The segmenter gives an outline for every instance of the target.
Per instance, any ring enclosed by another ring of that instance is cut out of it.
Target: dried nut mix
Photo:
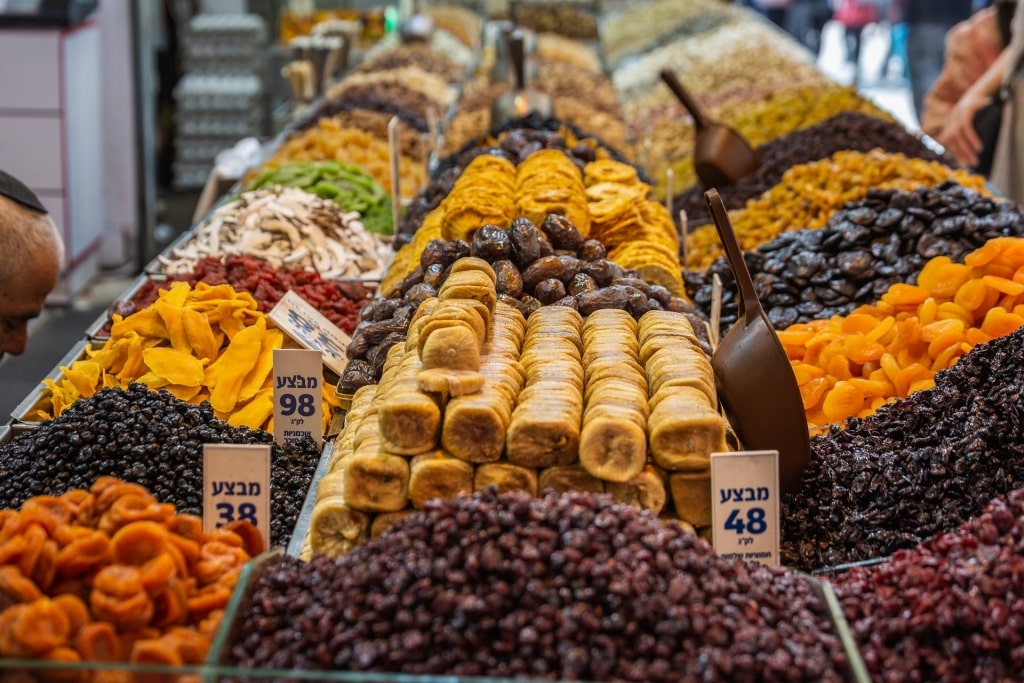
[[[29,499],[18,509],[0,509],[0,547],[5,548],[0,566],[0,657],[61,663],[125,661],[176,666],[202,664],[243,564],[263,550],[261,534],[247,522],[235,522],[212,533],[204,533],[200,517],[176,513],[173,505],[159,503],[144,487],[101,476],[88,490],[75,489],[58,496],[37,496]]]
[[[343,212],[335,203],[300,189],[278,187],[243,193],[236,199],[220,206],[197,228],[194,236],[182,246],[171,250],[170,255],[158,257],[163,270],[171,275],[193,270],[200,259],[207,257],[222,257],[232,253],[244,253],[269,263],[274,267],[309,270],[327,278],[370,277],[381,271],[390,252],[389,245],[363,227],[358,211]]]
[[[165,389],[178,398],[198,405],[208,400],[218,417],[233,425],[273,431],[273,350],[282,347],[285,335],[271,324],[250,294],[236,292],[228,283],[212,286],[200,281],[194,289],[184,282],[176,282],[161,292],[151,306],[124,317],[114,314],[109,338],[98,348],[87,348],[85,357],[63,367],[61,376],[55,381],[48,378],[43,381],[49,391],[46,404],[35,416],[45,420],[59,415],[80,398],[87,398],[102,389],[139,382],[154,390]],[[325,428],[337,403],[334,391],[324,390],[324,418]]]
[[[863,199],[871,188],[909,191],[924,186],[934,186],[944,181],[953,180],[982,194],[989,195],[984,177],[936,163],[875,150],[867,153],[853,152],[838,152],[828,159],[795,166],[784,174],[781,182],[757,199],[748,201],[744,209],[730,213],[737,239],[744,250],[753,249],[786,231],[802,228],[820,228],[847,202]],[[705,269],[723,252],[714,226],[705,225],[690,233],[687,238],[687,264],[688,268]]]
[[[979,344],[1009,334],[1024,324],[1024,238],[996,238],[966,256],[962,265],[945,256],[933,257],[917,276],[917,285],[899,283],[891,286],[876,305],[858,307],[850,315],[794,325],[777,334],[793,366],[809,424],[818,427],[841,422],[851,417],[865,417],[895,398],[934,386],[935,373],[953,366],[961,356]]]

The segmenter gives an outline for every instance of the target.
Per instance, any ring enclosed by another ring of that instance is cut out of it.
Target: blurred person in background
[[[18,355],[24,352],[27,341],[29,321],[39,316],[43,309],[46,299],[57,283],[63,258],[63,244],[55,225],[38,199],[25,185],[7,173],[0,171],[0,360],[6,354]]]
[[[1019,203],[1024,201],[1024,71],[1021,67],[1024,56],[1024,14],[1019,3],[1014,7],[1009,43],[999,54],[984,73],[968,87],[950,110],[947,122],[936,138],[957,161],[968,167],[977,166],[982,148],[982,141],[974,127],[975,115],[990,102],[1004,84],[1009,84],[1010,96],[1003,108],[1002,119],[995,148],[994,160],[989,178],[992,184],[1011,200]]]
[[[903,20],[907,27],[907,63],[915,112],[918,117],[922,115],[925,95],[942,72],[945,55],[945,40],[947,34],[955,25],[971,17],[973,9],[973,0],[906,0],[903,13]]]
[[[874,0],[837,0],[832,18],[844,27],[846,47],[847,62],[854,66],[854,83],[859,85],[861,81],[860,58],[864,31],[869,25],[878,23],[881,19],[878,1]]]
[[[787,26],[787,21],[788,13],[794,0],[752,0],[752,6],[781,28],[785,29]]]

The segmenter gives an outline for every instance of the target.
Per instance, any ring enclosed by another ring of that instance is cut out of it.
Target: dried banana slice
[[[370,532],[370,516],[347,505],[344,495],[334,495],[317,501],[311,515],[309,540],[312,552],[325,554],[335,557],[348,553],[366,540]]]
[[[471,464],[449,456],[439,450],[415,456],[410,462],[409,499],[416,508],[422,508],[426,501],[436,498],[448,499],[457,495],[472,493],[474,472]]]
[[[485,463],[477,466],[474,477],[473,488],[474,492],[483,490],[489,486],[497,486],[502,493],[517,490],[525,491],[530,495],[536,497],[539,492],[538,488],[539,484],[537,472],[532,469],[523,467],[506,462]]]
[[[352,456],[345,470],[344,498],[353,509],[375,512],[388,512],[402,510],[409,503],[408,492],[410,468],[407,460],[399,456],[385,453],[365,454],[356,453]]]
[[[673,473],[669,474],[669,485],[674,506],[678,517],[696,527],[706,527],[712,525],[710,471],[703,472]]]
[[[538,485],[540,494],[544,494],[548,491],[552,491],[557,494],[573,491],[604,493],[604,482],[594,477],[578,465],[569,465],[567,466],[555,466],[544,469],[540,472]]]

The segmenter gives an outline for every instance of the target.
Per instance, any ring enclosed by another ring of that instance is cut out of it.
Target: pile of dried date
[[[901,153],[909,157],[939,162],[952,166],[956,163],[949,158],[931,151],[920,139],[906,130],[901,124],[857,111],[846,111],[812,126],[774,139],[757,148],[761,163],[757,170],[734,184],[717,188],[728,210],[742,209],[748,200],[757,198],[780,182],[786,170],[794,166],[827,158],[840,151],[867,152],[875,148],[892,153]],[[696,227],[712,222],[704,196],[705,187],[698,182],[675,197],[674,208],[687,210],[688,227]]]
[[[1016,489],[1007,498],[992,501],[982,515],[957,530],[935,536],[916,549],[897,553],[891,560],[869,568],[855,568],[832,579],[846,618],[851,626],[866,666],[876,681],[947,681],[951,683],[1024,681],[1024,556],[1020,551],[1024,542],[1024,489]]]
[[[994,237],[1024,235],[1024,213],[1019,205],[993,200],[950,180],[938,186],[906,192],[874,189],[862,200],[846,204],[822,229],[789,231],[744,254],[762,304],[775,329],[783,329],[795,323],[847,314],[860,305],[875,302],[894,282],[913,283],[922,266],[934,256],[945,255],[956,261]],[[723,282],[722,325],[725,330],[736,320],[738,301],[735,294],[735,281],[727,259],[719,258],[704,272],[689,271],[683,274],[688,294],[700,309],[710,316],[713,276],[717,274]]]
[[[574,493],[536,499],[520,491],[499,495],[493,486],[472,496],[433,500],[376,539],[337,559],[318,554],[306,563],[288,557],[271,566],[256,582],[247,608],[239,615],[240,633],[230,649],[232,661],[242,666],[281,669],[368,671],[599,681],[841,681],[847,661],[822,601],[800,574],[780,567],[764,568],[721,559],[707,543],[677,523],[612,501],[610,496]]]
[[[887,556],[900,549],[911,548],[932,535],[953,529],[979,514],[990,500],[1024,484],[1024,411],[1020,406],[1024,381],[1024,328],[976,347],[951,368],[937,373],[935,388],[918,392],[884,407],[866,419],[850,419],[845,429],[834,424],[827,435],[812,438],[810,462],[797,493],[782,498],[782,561],[790,566],[812,569]]]
[[[409,322],[419,305],[428,298],[435,296],[454,262],[461,257],[476,256],[491,263],[497,277],[498,300],[517,308],[527,317],[543,305],[570,306],[585,316],[595,310],[610,308],[626,310],[637,319],[649,310],[670,310],[683,313],[689,318],[702,343],[707,344],[704,320],[692,304],[671,294],[664,286],[649,284],[634,271],[624,269],[607,258],[605,248],[599,241],[584,239],[575,226],[562,216],[551,214],[538,226],[526,218],[517,218],[507,230],[488,224],[473,232],[471,242],[432,240],[423,251],[419,266],[396,288],[391,297],[374,299],[364,307],[347,353],[349,360],[338,386],[340,392],[350,393],[361,387],[378,381],[389,349],[395,343],[404,341]]]

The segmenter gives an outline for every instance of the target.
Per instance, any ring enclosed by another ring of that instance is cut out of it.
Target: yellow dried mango
[[[198,387],[204,378],[204,371],[202,363],[191,354],[174,348],[160,347],[153,347],[143,350],[143,357],[145,364],[152,373],[164,379],[170,384]]]
[[[273,389],[268,387],[258,392],[244,407],[231,413],[226,419],[229,424],[236,427],[245,426],[255,429],[259,429],[272,418],[273,408]]]
[[[193,353],[197,358],[212,362],[217,358],[223,338],[218,339],[213,330],[207,317],[193,308],[183,308],[182,313],[182,322]]]
[[[260,351],[258,357],[252,365],[252,368],[243,381],[240,393],[239,400],[243,402],[253,398],[267,383],[268,378],[270,378],[273,367],[273,350],[281,347],[284,341],[284,334],[279,329],[268,329],[262,338]]]
[[[228,413],[232,412],[239,400],[243,383],[245,379],[259,355],[262,344],[262,338],[266,331],[266,317],[260,317],[254,325],[241,328],[232,338],[230,343],[217,360],[209,367],[213,374],[207,373],[207,377],[212,377],[210,403],[217,412]]]

